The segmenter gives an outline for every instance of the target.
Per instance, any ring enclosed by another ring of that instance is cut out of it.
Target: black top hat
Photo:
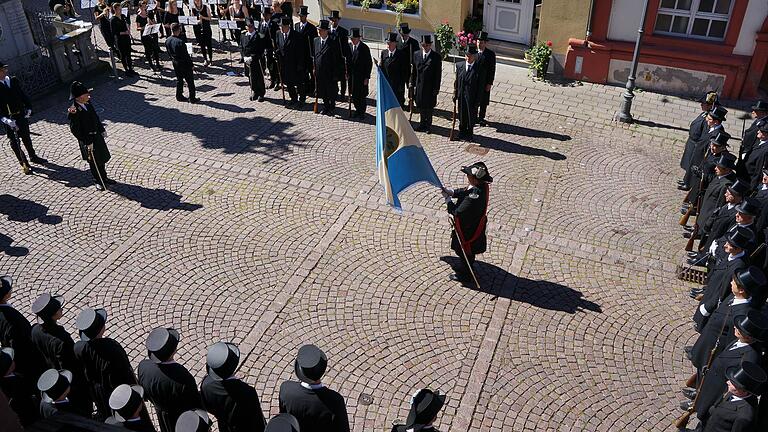
[[[79,331],[81,340],[87,341],[95,337],[103,329],[107,319],[107,314],[106,310],[102,308],[96,309],[91,309],[89,308],[82,311],[77,318],[76,323],[76,327]]]
[[[421,43],[424,44],[431,44],[433,43],[432,36],[433,35],[427,34],[421,36]]]
[[[327,17],[330,19],[339,19],[341,18],[340,13],[338,10],[332,10],[329,16]]]
[[[710,110],[708,114],[714,119],[717,120],[722,121],[720,122],[726,121],[726,116],[728,112],[729,111],[725,108],[721,106],[717,105],[718,106],[714,106],[712,110]]]
[[[438,392],[427,389],[421,389],[412,397],[411,406],[406,422],[406,427],[412,428],[416,425],[417,430],[419,425],[425,425],[432,421],[443,406],[447,397]]]
[[[720,155],[717,159],[715,163],[716,166],[723,168],[731,169],[731,170],[735,169],[737,159],[735,155],[725,152]]]
[[[481,31],[478,37],[478,40],[483,41],[487,41],[489,40],[488,33],[484,31]]]
[[[180,338],[179,332],[172,328],[156,328],[151,331],[146,341],[146,345],[150,359],[158,363],[165,361],[176,351]]]
[[[5,61],[0,60],[0,69],[5,68],[9,65],[4,62]]]
[[[0,276],[0,299],[12,290],[12,277],[9,275],[4,275]]]
[[[293,23],[291,18],[289,17],[282,17],[281,20],[281,25],[286,26],[292,26]]]
[[[734,274],[734,278],[739,286],[748,292],[750,295],[759,291],[766,285],[766,277],[762,270],[755,266],[751,266],[746,269],[736,270]]]
[[[301,6],[298,15],[301,16],[308,16],[309,14],[308,10],[308,6]]]
[[[705,103],[711,105],[715,105],[719,103],[719,100],[717,92],[712,91],[708,91],[705,95],[698,99],[698,102],[703,103]]]
[[[295,362],[295,372],[298,378],[303,382],[309,383],[317,381],[321,379],[327,367],[327,358],[324,352],[314,345],[304,345],[299,350]]]
[[[760,392],[768,379],[765,372],[758,364],[743,360],[740,367],[732,367],[725,371],[726,378],[736,387],[753,394]]]
[[[175,432],[209,432],[212,422],[207,412],[203,410],[197,409],[184,412],[177,420],[175,426]]]
[[[330,22],[327,20],[320,20],[319,23],[318,29],[325,30],[330,30]]]
[[[73,81],[70,87],[70,100],[74,99],[85,94],[89,92],[89,89],[82,83],[78,81]]]
[[[728,141],[731,137],[731,135],[725,132],[719,132],[716,136],[710,139],[710,142],[715,145],[720,146],[727,147],[728,145]]]
[[[300,432],[300,426],[297,419],[291,414],[284,413],[276,416],[269,420],[269,421],[264,432]]]
[[[476,55],[478,52],[476,45],[472,44],[474,45],[468,45],[467,50],[467,54],[471,54]]]
[[[115,411],[114,417],[121,421],[125,421],[129,419],[136,413],[137,409],[141,406],[144,395],[144,389],[138,385],[121,384],[114,389],[109,398],[108,403],[110,408]]]
[[[754,111],[768,112],[768,102],[761,100],[759,100],[750,108]]]
[[[727,238],[727,242],[733,246],[742,249],[746,249],[754,242],[755,238],[754,233],[750,229],[742,227],[737,226],[736,230],[730,232]]]
[[[745,196],[749,193],[750,189],[750,185],[742,180],[738,180],[726,188],[733,194],[737,195],[741,197]]]
[[[741,333],[758,341],[762,341],[767,336],[766,332],[768,331],[768,318],[759,311],[757,310],[751,310],[745,315],[741,315],[734,317],[734,325]]]
[[[361,38],[361,32],[360,28],[355,27],[350,29],[351,33],[351,38]]]
[[[760,205],[755,199],[751,198],[745,198],[742,202],[735,207],[737,212],[744,215],[753,216],[757,216],[760,211]]]
[[[9,347],[4,348],[0,349],[0,377],[7,375],[13,362],[15,357],[15,353],[14,349]]]
[[[47,402],[51,402],[60,398],[69,388],[72,381],[72,373],[67,370],[48,369],[38,378],[37,385],[38,390],[42,392],[42,399]]]
[[[462,167],[461,171],[478,179],[487,183],[492,183],[493,179],[490,175],[486,166],[483,162],[477,162],[471,165]]]
[[[400,24],[399,29],[400,33],[406,34],[410,34],[411,32],[411,30],[408,23],[403,22],[403,23]]]
[[[385,40],[385,42],[397,42],[397,33],[389,32],[391,33],[388,33],[387,37]]]
[[[759,126],[758,130],[759,132],[768,133],[768,123],[765,123],[760,126]]]
[[[61,296],[44,293],[35,300],[32,305],[32,312],[42,319],[45,320],[51,319],[54,314],[60,309],[64,303],[64,298]]]
[[[237,346],[233,344],[225,342],[217,342],[208,349],[206,361],[208,368],[208,372],[211,377],[217,380],[221,380],[226,379],[232,376],[237,368],[241,353]]]

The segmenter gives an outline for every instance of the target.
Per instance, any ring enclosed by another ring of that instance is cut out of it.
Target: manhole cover
[[[373,402],[373,396],[369,394],[363,393],[361,393],[358,399],[358,402],[362,405],[371,405]]]
[[[473,154],[481,156],[488,154],[489,150],[488,148],[483,148],[476,144],[469,144],[465,149],[465,151],[471,154]]]

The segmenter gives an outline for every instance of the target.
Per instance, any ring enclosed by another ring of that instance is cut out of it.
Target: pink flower
[[[549,39],[546,43],[547,46],[550,47],[553,45],[552,41],[550,40]]]

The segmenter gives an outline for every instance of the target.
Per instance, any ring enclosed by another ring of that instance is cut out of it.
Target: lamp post
[[[634,50],[632,64],[629,76],[626,85],[626,90],[623,94],[623,101],[618,116],[618,120],[624,123],[633,123],[633,118],[631,114],[631,108],[634,95],[635,84],[640,52],[646,19],[649,0],[644,0],[640,24]]]

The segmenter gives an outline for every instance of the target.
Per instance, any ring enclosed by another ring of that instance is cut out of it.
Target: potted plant
[[[419,5],[419,0],[402,0],[401,2],[404,6],[404,8],[403,13],[410,14],[416,14],[418,13]]]
[[[470,33],[477,35],[481,31],[483,27],[483,23],[482,18],[474,16],[467,16],[464,21],[463,26],[463,30]]]
[[[546,43],[540,43],[534,46],[525,52],[526,57],[530,62],[529,68],[534,76],[543,80],[545,78],[552,52],[551,48],[552,42],[548,40]]]
[[[435,37],[437,46],[437,50],[441,55],[444,60],[447,59],[451,51],[456,47],[456,35],[454,34],[454,30],[447,20],[443,20],[440,26],[435,29]]]

